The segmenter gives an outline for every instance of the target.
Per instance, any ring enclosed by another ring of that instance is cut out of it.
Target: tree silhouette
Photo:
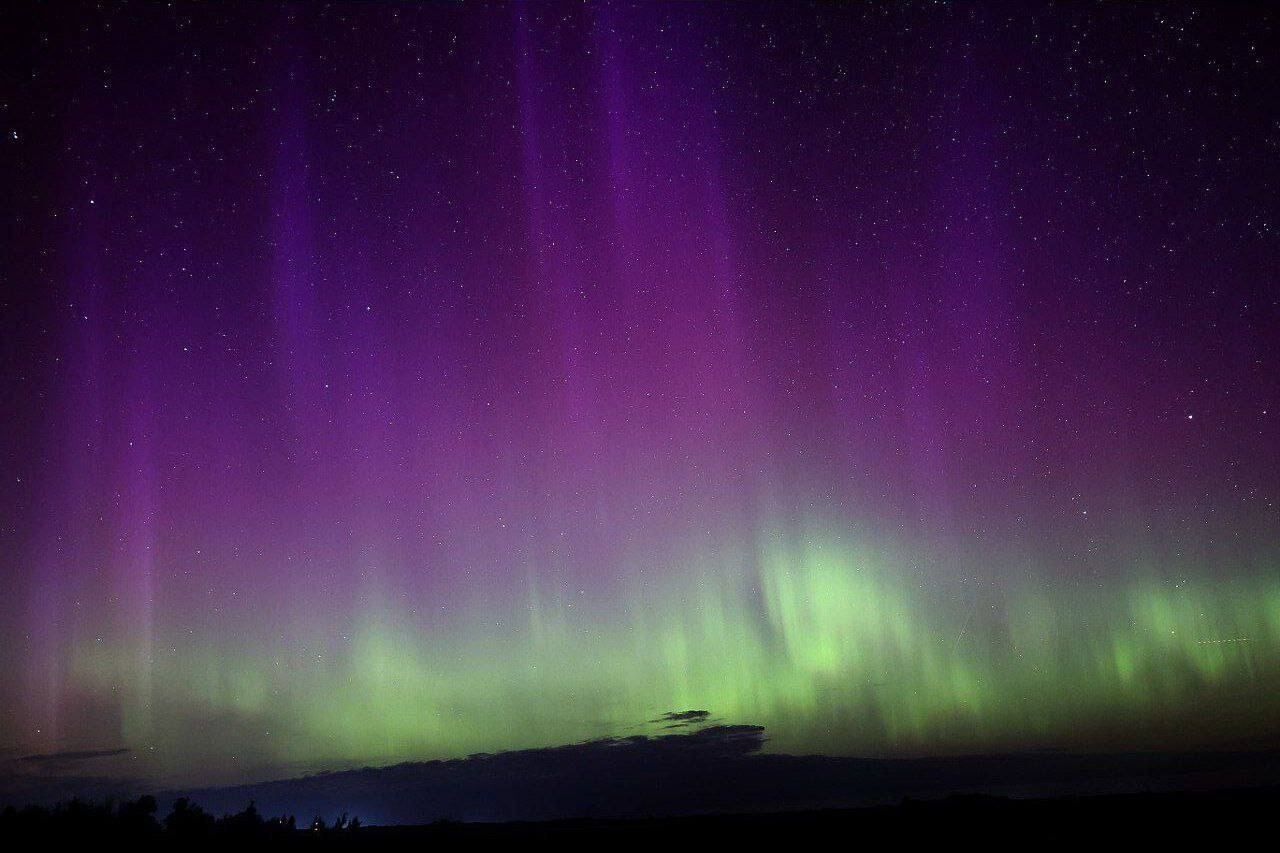
[[[175,801],[171,812],[164,821],[166,831],[178,838],[193,840],[210,837],[216,821],[200,807],[184,797]]]
[[[155,817],[158,807],[156,799],[152,796],[146,795],[141,797],[134,801],[126,801],[118,807],[116,817],[120,830],[131,835],[148,836],[153,836],[159,833],[161,828]]]
[[[186,846],[208,842],[234,843],[255,842],[277,845],[294,843],[310,834],[299,832],[295,816],[289,815],[266,819],[252,801],[240,812],[216,819],[186,797],[175,800],[169,814],[161,821],[156,820],[157,800],[149,795],[115,805],[110,801],[95,803],[75,799],[49,808],[29,806],[19,810],[11,806],[0,812],[0,845],[8,849],[14,839],[30,839],[34,844],[51,840],[99,843],[108,840],[117,842],[176,841]],[[312,832],[326,837],[350,834],[361,827],[360,820],[344,813],[330,825],[319,815],[309,825]]]

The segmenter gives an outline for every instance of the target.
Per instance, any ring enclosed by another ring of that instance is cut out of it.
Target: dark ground
[[[1255,840],[1248,848],[1265,849],[1274,842],[1280,811],[1280,787],[1205,794],[1143,794],[1044,800],[1020,800],[980,796],[959,796],[933,801],[908,801],[894,806],[756,815],[733,815],[631,820],[582,820],[500,824],[451,824],[364,828],[358,834],[360,847],[435,846],[465,848],[477,845],[549,843],[559,846],[573,844],[704,846],[728,843],[781,845],[787,843],[846,849],[869,843],[941,843],[978,846],[997,843],[1039,848],[1065,842],[1108,844],[1122,841],[1145,845],[1156,843],[1223,842],[1265,831],[1270,841]]]
[[[153,825],[115,823],[111,828],[59,825],[55,820],[37,828],[12,811],[0,818],[0,847],[12,850],[70,842],[78,848],[109,847],[116,849],[268,848],[443,849],[510,848],[534,843],[539,849],[665,847],[682,849],[739,844],[752,846],[793,844],[832,849],[923,844],[1050,849],[1098,844],[1110,849],[1132,845],[1148,851],[1159,845],[1204,846],[1213,849],[1272,849],[1280,808],[1280,787],[1197,793],[1138,794],[1026,800],[986,796],[958,796],[926,801],[908,800],[893,806],[765,814],[600,820],[589,819],[506,823],[467,823],[444,821],[418,826],[361,827],[355,830],[283,830],[274,821],[221,823],[202,834],[185,834]]]

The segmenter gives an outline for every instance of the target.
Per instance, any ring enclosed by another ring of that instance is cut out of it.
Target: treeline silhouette
[[[89,802],[76,799],[49,808],[33,805],[20,808],[9,806],[0,813],[0,842],[17,837],[57,840],[112,840],[136,842],[157,841],[188,843],[211,842],[235,843],[246,842],[266,842],[283,843],[313,836],[329,838],[354,836],[361,828],[360,818],[343,816],[328,824],[320,815],[300,827],[294,816],[263,817],[252,800],[242,812],[216,817],[185,797],[175,800],[169,813],[162,818],[158,817],[158,804],[155,797],[148,795],[121,802]]]
[[[0,811],[0,850],[32,850],[51,841],[58,849],[72,844],[117,849],[409,849],[520,849],[531,844],[549,849],[663,849],[674,844],[695,850],[747,845],[773,850],[845,838],[849,845],[870,848],[954,844],[958,838],[987,850],[999,842],[1049,849],[1105,844],[1146,850],[1166,845],[1180,849],[1195,845],[1215,850],[1231,837],[1269,837],[1280,809],[1280,787],[1190,792],[1139,793],[1031,799],[972,794],[843,809],[613,818],[585,818],[499,823],[472,823],[438,818],[418,825],[362,826],[358,819],[300,824],[291,816],[263,818],[252,801],[243,811],[217,818],[187,799],[177,799],[168,815],[159,819],[154,796],[113,804],[74,800],[51,809],[35,806]]]

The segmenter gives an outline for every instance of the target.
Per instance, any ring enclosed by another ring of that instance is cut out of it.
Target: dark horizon
[[[330,822],[343,815],[359,817],[365,826],[418,825],[437,822],[496,823],[563,821],[577,818],[628,820],[722,814],[741,815],[889,806],[912,801],[942,802],[960,795],[1047,801],[1096,796],[1180,793],[1221,797],[1280,788],[1280,745],[1249,744],[1247,749],[1184,752],[1168,751],[1086,754],[1045,750],[1011,754],[862,758],[761,752],[768,738],[763,727],[717,722],[705,711],[670,712],[651,722],[681,721],[682,730],[451,759],[404,762],[389,766],[348,768],[235,785],[165,787],[145,779],[130,780],[90,775],[96,760],[120,755],[121,750],[24,757],[11,761],[41,764],[25,773],[0,772],[0,807],[52,806],[72,800],[123,802],[149,794],[164,806],[180,799],[198,804],[212,816],[235,815],[251,802],[261,814],[318,817]]]

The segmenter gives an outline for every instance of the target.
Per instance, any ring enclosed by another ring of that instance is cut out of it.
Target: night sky
[[[0,14],[0,750],[5,756],[97,751],[100,772],[196,785],[664,732],[673,710],[708,709],[707,722],[764,726],[767,752],[932,757],[974,752],[1250,747],[1280,738],[1280,116],[1277,15],[1267,4],[502,4],[18,4]]]

